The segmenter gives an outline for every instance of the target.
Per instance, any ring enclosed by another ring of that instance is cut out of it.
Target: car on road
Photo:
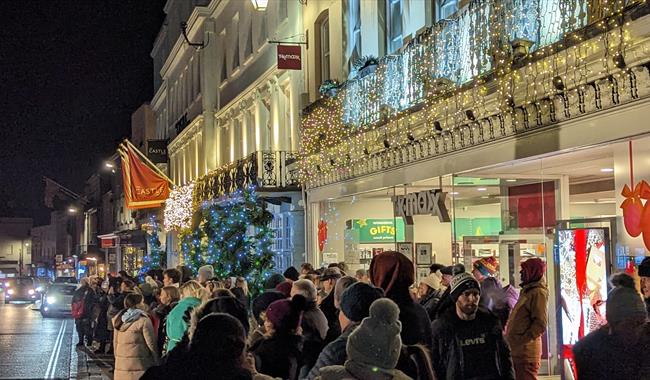
[[[41,306],[40,311],[43,317],[47,317],[55,315],[71,314],[71,304],[74,293],[77,287],[76,284],[64,283],[55,283],[51,285],[43,295],[41,301]]]
[[[37,285],[32,277],[17,277],[15,278],[5,279],[5,286],[4,291],[5,303],[9,303],[17,301],[35,302],[40,296],[39,292],[36,289]]]
[[[68,284],[78,284],[78,280],[74,277],[56,277],[54,281],[55,284],[63,283]]]

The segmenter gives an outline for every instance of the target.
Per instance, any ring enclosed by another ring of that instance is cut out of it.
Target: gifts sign
[[[620,206],[623,212],[623,218],[625,229],[630,236],[635,237],[642,236],[645,247],[650,250],[650,185],[644,180],[635,184],[633,170],[632,142],[630,140],[629,145],[630,169],[630,181],[632,188],[627,185],[624,186],[621,194],[625,199]]]

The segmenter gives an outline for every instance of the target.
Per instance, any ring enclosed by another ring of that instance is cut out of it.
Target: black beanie
[[[451,290],[450,295],[453,301],[456,302],[462,293],[467,290],[472,289],[477,289],[480,293],[480,286],[478,282],[471,274],[464,272],[456,275],[452,278],[450,286],[451,286]]]
[[[638,275],[641,277],[650,277],[650,257],[646,257],[641,263],[638,268]]]
[[[369,316],[369,311],[370,307],[374,301],[384,296],[384,293],[382,289],[362,282],[357,282],[350,286],[342,293],[340,301],[340,308],[344,315],[351,321],[356,322],[360,322],[365,318]]]

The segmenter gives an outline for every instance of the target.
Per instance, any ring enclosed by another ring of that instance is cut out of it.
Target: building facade
[[[275,245],[278,255],[276,266],[280,269],[304,260],[304,218],[298,182],[297,152],[299,147],[299,113],[304,84],[302,71],[279,70],[276,66],[276,48],[269,40],[301,41],[302,6],[298,1],[270,0],[265,10],[257,10],[250,1],[194,1],[192,9],[187,8],[187,2],[169,0],[166,5],[167,20],[156,41],[152,53],[160,80],[156,82],[156,92],[151,104],[156,116],[157,138],[169,140],[169,174],[178,187],[195,185],[195,198],[200,201],[210,201],[249,185],[255,185],[274,215]],[[172,233],[167,242],[170,263],[178,263],[178,242]],[[179,26],[183,21],[187,27],[185,37]]]
[[[534,256],[547,261],[550,301],[550,323],[544,350],[543,373],[570,375],[570,368],[560,353],[579,337],[576,314],[590,315],[592,299],[606,298],[608,273],[628,268],[648,254],[646,241],[624,214],[650,173],[644,156],[649,136],[642,117],[648,111],[650,94],[647,49],[650,35],[648,9],[644,2],[530,1],[487,1],[479,2],[392,0],[374,2],[335,0],[309,3],[305,8],[304,25],[314,50],[309,52],[308,88],[312,104],[304,110],[302,122],[302,170],[307,196],[308,260],[317,264],[344,261],[353,269],[367,267],[373,255],[385,250],[399,250],[414,260],[418,276],[427,276],[429,263],[462,263],[470,269],[475,260],[494,255],[500,263],[499,279],[506,284],[519,285],[519,263]],[[586,285],[577,290],[574,282],[580,269],[575,263],[585,259]],[[339,86],[327,86],[326,79],[347,80]]]
[[[31,218],[6,218],[0,218],[0,273],[5,277],[11,277],[31,274],[32,254],[32,239],[30,233],[33,223]]]

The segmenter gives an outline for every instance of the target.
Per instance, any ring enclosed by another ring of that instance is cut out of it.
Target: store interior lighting
[[[478,189],[477,187],[477,191],[481,192],[486,191],[487,191],[487,188],[483,187],[479,187]]]
[[[609,173],[614,172],[614,169],[612,168],[603,168],[599,170],[604,173]]]

